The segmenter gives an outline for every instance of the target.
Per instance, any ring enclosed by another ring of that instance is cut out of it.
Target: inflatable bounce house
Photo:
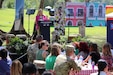
[[[66,14],[66,25],[79,26],[79,25],[94,26],[105,26],[105,17],[106,5],[103,3],[89,3],[91,2],[85,3],[86,2],[80,3],[73,3],[70,2],[66,3],[66,8],[69,12],[70,13]]]
[[[106,8],[106,17],[107,29],[107,42],[109,42],[113,47],[113,34],[112,36],[113,32],[113,6],[109,5],[107,5]]]
[[[113,5],[106,5],[106,14],[112,13],[113,11]]]
[[[86,18],[86,25],[89,26],[105,26],[105,13],[106,7],[104,3],[87,3],[86,6],[86,11],[87,9],[86,13],[87,11]]]
[[[80,24],[83,25],[86,23],[86,7],[85,3],[73,3],[69,2],[66,4],[66,8],[69,12],[70,13],[66,13],[66,26],[70,25],[71,26],[79,26]]]

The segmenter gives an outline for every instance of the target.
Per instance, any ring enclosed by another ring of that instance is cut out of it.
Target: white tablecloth
[[[92,73],[98,72],[98,67],[96,66],[95,65],[93,69],[92,66],[93,65],[88,64],[87,65],[81,66],[79,67],[81,67],[81,71],[80,71],[74,74],[77,75],[90,75]]]

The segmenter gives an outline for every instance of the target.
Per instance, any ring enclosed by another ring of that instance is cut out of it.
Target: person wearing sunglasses
[[[43,40],[39,45],[39,51],[36,52],[36,60],[38,60],[37,64],[38,70],[40,75],[42,75],[42,74],[45,70],[44,64],[45,66],[45,64],[40,63],[43,62],[45,62],[45,60],[49,53],[47,52],[49,45],[48,41],[47,40]],[[40,62],[40,61],[41,61],[42,62]]]
[[[36,60],[44,60],[45,62],[45,59],[49,53],[45,50],[48,50],[49,44],[47,40],[43,40],[39,45],[39,51],[36,52]]]

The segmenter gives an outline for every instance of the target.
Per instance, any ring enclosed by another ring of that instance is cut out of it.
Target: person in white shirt
[[[113,55],[113,49],[111,49],[112,57]]]

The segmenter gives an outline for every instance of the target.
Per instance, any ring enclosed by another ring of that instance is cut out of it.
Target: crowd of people
[[[93,61],[94,63],[94,64],[98,66],[98,75],[107,75],[108,71],[113,71],[113,66],[112,66],[113,61],[112,46],[111,47],[110,43],[105,43],[102,48],[102,49],[101,53],[98,49],[98,45],[95,43],[88,43],[83,41],[77,42],[75,42],[69,43],[64,46],[63,46],[59,43],[56,42],[51,44],[46,40],[44,40],[42,35],[37,35],[35,39],[35,42],[28,47],[27,52],[28,62],[24,64],[23,64],[18,60],[13,60],[13,62],[9,56],[9,53],[7,49],[4,47],[2,47],[2,43],[1,41],[0,52],[0,75],[73,75],[81,70],[81,67],[75,62],[81,62],[81,65],[84,65],[84,63],[89,63],[90,61],[90,65]],[[40,68],[40,66],[36,65],[37,63],[41,65],[43,63],[38,62],[34,64],[34,60],[38,60],[46,62],[45,63],[43,68]]]

